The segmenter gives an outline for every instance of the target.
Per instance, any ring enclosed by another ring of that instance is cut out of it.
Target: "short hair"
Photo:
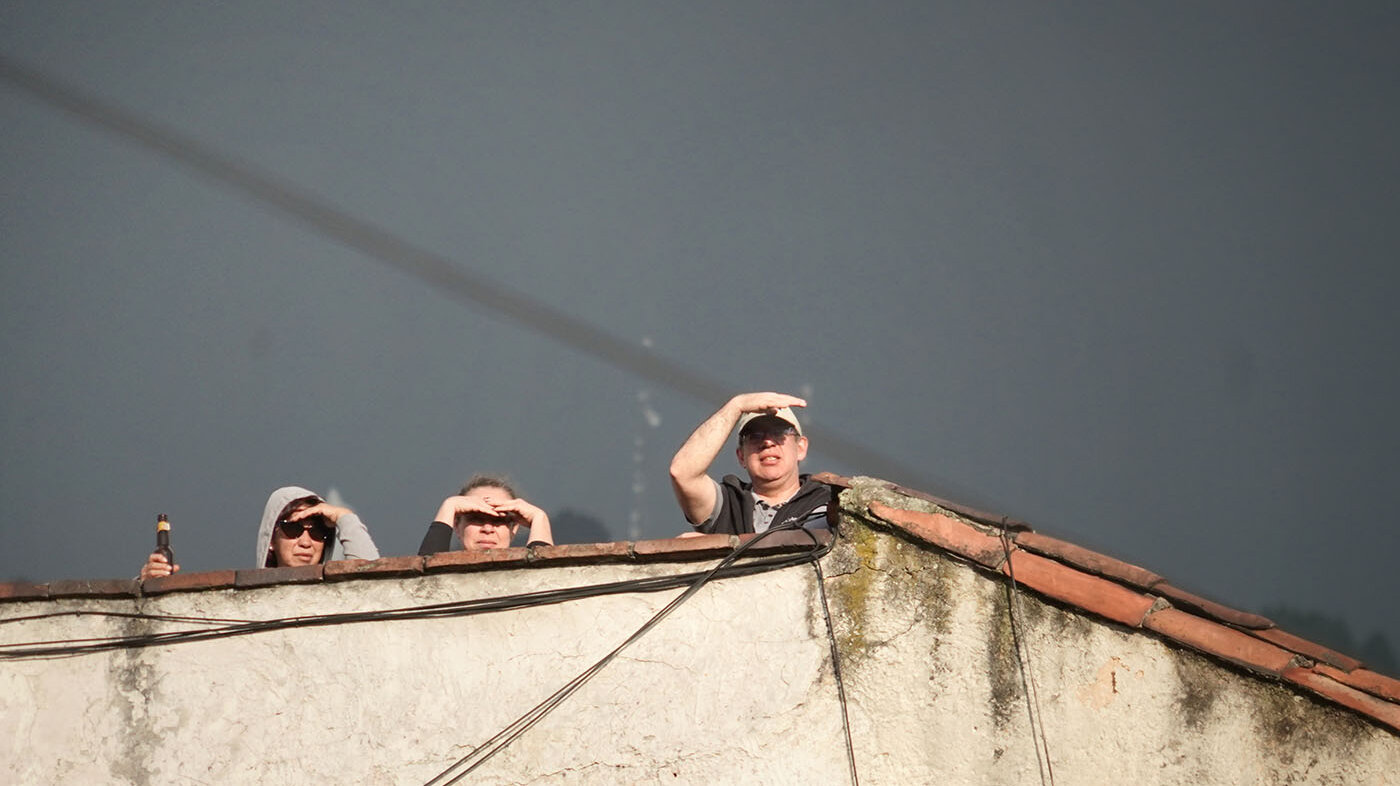
[[[504,475],[495,475],[483,473],[479,473],[472,476],[470,480],[461,488],[459,494],[464,495],[476,488],[489,486],[503,489],[511,499],[520,497],[510,482]]]

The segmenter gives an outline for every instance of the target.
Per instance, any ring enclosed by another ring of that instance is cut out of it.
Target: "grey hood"
[[[271,552],[273,529],[285,509],[294,501],[310,498],[322,501],[320,496],[305,488],[294,486],[287,486],[275,490],[268,498],[262,517],[258,533],[255,567],[266,567]],[[331,551],[329,542],[322,556],[322,562],[327,562]]]
[[[321,563],[347,559],[376,559],[380,555],[364,523],[352,512],[342,514],[335,526],[335,536],[326,543],[322,554]],[[273,528],[283,512],[292,502],[309,498],[320,502],[324,500],[321,496],[303,487],[287,486],[275,490],[268,498],[259,528],[255,556],[255,567],[266,567],[272,544]]]

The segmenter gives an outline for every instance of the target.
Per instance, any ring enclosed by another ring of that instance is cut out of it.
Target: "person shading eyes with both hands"
[[[443,501],[420,546],[418,553],[424,555],[451,550],[453,535],[457,537],[465,550],[508,548],[515,534],[522,529],[529,529],[528,545],[553,545],[552,528],[547,514],[537,506],[519,497],[509,481],[496,476],[476,475],[466,484],[458,495],[449,497]]]

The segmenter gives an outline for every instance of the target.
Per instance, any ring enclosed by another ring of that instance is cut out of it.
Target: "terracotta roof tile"
[[[832,473],[828,472],[822,472],[811,475],[812,479],[825,484],[845,489],[852,488],[852,482],[850,478]]]
[[[236,570],[235,587],[242,589],[271,586],[281,584],[315,583],[322,580],[323,566],[319,564],[305,566]]]
[[[1254,629],[1274,628],[1274,623],[1266,617],[1234,609],[1204,598],[1176,587],[1165,581],[1152,587],[1152,591],[1172,601],[1174,605],[1188,607],[1212,618],[1240,627]]]
[[[701,559],[726,556],[737,543],[737,537],[725,534],[707,534],[691,537],[635,541],[631,552],[639,559],[657,559],[672,556]]]
[[[1016,544],[1031,551],[1048,556],[1095,574],[1103,576],[1146,590],[1163,581],[1161,576],[1145,569],[1053,537],[1033,532],[1020,532],[1015,537]]]
[[[1400,733],[1400,705],[1394,704],[1348,686],[1314,670],[1297,667],[1285,669],[1282,674],[1284,679],[1302,686],[1343,706],[1366,715]]]
[[[629,561],[632,557],[629,542],[610,542],[589,544],[569,544],[546,546],[535,546],[530,549],[531,561],[536,563],[555,566],[589,563],[594,564],[606,562]]]
[[[371,560],[358,559],[328,562],[324,566],[324,578],[329,581],[363,577],[386,578],[390,577],[419,575],[424,572],[424,560],[423,556],[409,556],[387,557]]]
[[[1130,627],[1139,627],[1154,605],[1155,599],[1112,582],[1080,571],[1051,559],[1024,551],[1013,551],[1009,564],[1002,567],[1001,572],[1009,576],[1014,575],[1015,581],[1040,593]]]
[[[1361,661],[1276,628],[1268,628],[1260,630],[1247,630],[1250,634],[1315,660],[1323,662],[1345,671],[1350,671],[1361,666]]]
[[[1294,656],[1291,652],[1219,623],[1176,609],[1168,608],[1151,612],[1142,623],[1144,627],[1196,649],[1256,671],[1277,675],[1290,666]]]
[[[1273,675],[1400,731],[1400,681],[1363,668],[1358,660],[1274,627],[1268,618],[1234,609],[1182,590],[1151,571],[1053,537],[1033,532],[1025,524],[882,481],[875,481],[880,487],[939,506],[955,515],[906,510],[877,502],[870,503],[869,512],[915,539],[1009,576],[1014,572],[1016,583],[1054,600],[1125,625],[1146,628],[1167,639],[1252,670]],[[66,597],[109,597],[234,587],[246,588],[298,583],[417,575],[424,572],[477,570],[495,567],[548,566],[603,562],[705,559],[722,557],[755,536],[706,535],[698,537],[476,551],[451,551],[425,557],[406,556],[336,562],[310,566],[181,574],[139,583],[132,580],[63,580],[48,584],[0,583],[0,602]],[[814,547],[807,532],[782,532],[769,535],[748,552],[753,554],[799,552]],[[1009,562],[1001,538],[966,521],[1014,530]],[[823,472],[814,478],[833,487],[852,488],[859,480]],[[821,544],[831,543],[831,529],[811,532]],[[840,505],[832,504],[830,514],[834,517]]]
[[[889,483],[890,489],[903,495],[931,502],[960,516],[991,526],[1016,531],[1030,530],[1030,526],[1026,523],[1006,516],[980,510],[921,491]]]
[[[363,578],[385,578],[409,576],[438,571],[460,571],[527,565],[552,566],[610,561],[710,559],[727,555],[742,542],[741,536],[706,535],[697,537],[550,546],[520,547],[494,550],[452,551],[422,557],[417,555],[388,557],[372,560],[347,560],[307,566],[182,573],[160,579],[63,580],[45,584],[21,582],[0,583],[0,602],[42,600],[54,597],[130,597],[233,587],[241,589],[286,584],[302,584]],[[800,552],[814,547],[813,536],[819,545],[829,544],[833,536],[829,530],[813,530],[811,536],[802,532],[779,532],[768,536],[747,552],[753,554]]]
[[[1356,659],[1276,628],[1270,619],[1220,604],[1176,587],[1154,572],[1064,541],[1027,530],[1015,534],[1011,561],[999,569],[1005,575],[1014,567],[1018,583],[1061,602],[1123,624],[1147,628],[1168,639],[1251,670],[1279,677],[1286,670],[1316,661],[1315,670],[1294,671],[1292,682],[1394,728],[1390,719],[1400,708],[1400,681],[1362,668]],[[870,503],[870,512],[916,538],[985,565],[991,558],[990,540],[998,557],[1003,553],[999,540],[953,517],[904,510],[879,503]],[[886,488],[954,510],[937,498],[887,484]]]
[[[0,601],[40,600],[49,598],[49,588],[47,584],[36,584],[24,582],[10,582],[8,583],[0,583]]]
[[[1294,671],[1292,682],[1395,728],[1387,719],[1400,709],[1400,681],[1360,668],[1359,660],[1278,629],[1267,617],[1234,609],[1176,587],[1154,572],[1064,541],[1027,530],[1015,534],[1011,561],[998,569],[1007,575],[1013,567],[1020,584],[1063,603],[1130,626],[1143,626],[1170,640],[1249,669],[1278,677],[1286,670],[1316,661],[1314,670]],[[993,558],[992,542],[998,559],[1003,555],[999,540],[954,517],[909,511],[879,503],[870,503],[870,512],[913,537],[985,565]],[[877,481],[877,485],[964,515],[964,509],[933,496]],[[987,514],[964,516],[985,522]]]
[[[1129,627],[1146,627],[1162,637],[1257,672],[1274,675],[1400,732],[1400,681],[1363,668],[1359,660],[1278,629],[1265,617],[1233,609],[1176,587],[1153,572],[1063,540],[1030,531],[1026,525],[893,484],[879,482],[884,488],[938,505],[954,515],[907,510],[877,502],[870,503],[868,512],[923,542],[1014,578],[1018,584],[1056,601]],[[138,583],[132,580],[62,580],[48,584],[0,583],[0,602],[66,597],[109,597],[237,587],[248,588],[286,584],[417,575],[425,572],[474,570],[495,567],[552,566],[613,561],[719,558],[757,536],[704,535],[699,537],[458,552],[345,561],[301,567],[191,573]],[[822,544],[831,543],[831,529],[811,532],[779,532],[766,537],[749,551],[753,554],[795,552],[813,548],[813,535]],[[1002,539],[963,519],[1014,530],[1009,562]],[[852,488],[854,480],[824,472],[814,478],[834,487]]]
[[[518,563],[524,564],[529,553],[523,546],[503,549],[475,550],[461,550],[436,553],[425,557],[425,571],[430,572],[445,570],[459,571],[483,569],[506,564]]]
[[[100,579],[98,580],[63,580],[51,582],[48,586],[48,593],[50,598],[67,597],[87,597],[132,596],[136,595],[139,583],[133,579]]]
[[[207,572],[177,573],[168,577],[146,579],[140,583],[140,590],[142,595],[152,595],[180,591],[191,591],[232,587],[236,586],[236,570],[220,570]]]
[[[1314,670],[1350,686],[1367,692],[1378,697],[1400,704],[1400,680],[1395,679],[1363,668],[1346,671],[1334,668],[1325,664],[1318,664]]]
[[[892,507],[878,502],[871,502],[868,510],[875,516],[898,525],[905,531],[919,539],[994,570],[998,569],[1006,559],[1006,551],[1000,539],[982,532],[970,525],[946,514],[910,511]]]

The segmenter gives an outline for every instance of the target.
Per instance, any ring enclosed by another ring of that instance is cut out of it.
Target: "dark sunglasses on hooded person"
[[[314,493],[298,487],[284,487],[271,494],[264,511],[264,520],[259,532],[259,550],[265,555],[263,567],[291,567],[321,563],[339,559],[376,558],[378,553],[363,524],[353,512],[347,508],[330,504]]]
[[[314,540],[323,543],[330,539],[335,533],[335,526],[322,516],[317,515],[294,521],[287,518],[283,518],[277,522],[277,528],[283,538],[295,540],[300,538],[304,532]]]

